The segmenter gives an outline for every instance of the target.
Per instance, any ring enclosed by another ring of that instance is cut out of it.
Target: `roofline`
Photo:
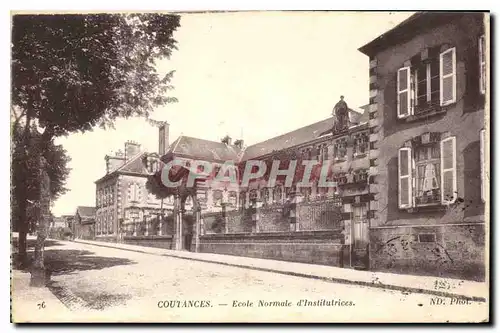
[[[357,49],[361,52],[369,56],[373,53],[372,51],[378,47],[381,43],[383,40],[384,42],[386,38],[389,34],[389,36],[402,27],[408,25],[409,23],[422,16],[423,14],[422,12],[414,14],[405,20],[404,20],[391,29],[380,35],[368,43]]]
[[[114,176],[119,176],[117,175],[122,174],[131,173],[129,172],[120,170],[122,169],[133,161],[134,161],[138,158],[148,153],[144,151],[138,153],[132,157],[125,163],[116,169],[109,173],[103,176],[99,179],[93,182],[96,184],[109,179],[113,177]]]
[[[386,49],[397,43],[410,39],[423,31],[448,23],[453,20],[461,17],[466,14],[476,13],[477,14],[482,14],[488,11],[449,12],[439,11],[427,11],[423,12],[418,12],[412,15],[391,29],[387,31],[368,43],[357,49],[368,56],[372,57],[377,53]]]

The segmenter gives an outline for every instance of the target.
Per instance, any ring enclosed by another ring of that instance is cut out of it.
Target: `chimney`
[[[159,149],[158,154],[159,152],[160,157],[166,154],[166,153],[169,148],[169,126],[168,122],[164,121],[159,126]]]
[[[106,166],[106,174],[107,174],[117,169],[124,164],[125,160],[123,152],[120,149],[119,151],[115,153],[115,156],[107,155],[105,156]]]
[[[225,136],[225,137],[221,139],[221,142],[226,144],[227,145],[231,145],[231,140],[232,140],[230,136],[228,135]]]
[[[141,149],[141,145],[138,143],[134,141],[126,141],[125,144],[125,162],[128,162],[131,158],[139,153]]]
[[[241,139],[239,139],[234,142],[234,146],[235,146],[240,149],[242,149],[244,144],[244,141]]]

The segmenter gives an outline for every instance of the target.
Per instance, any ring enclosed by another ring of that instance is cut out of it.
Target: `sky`
[[[161,107],[154,112],[152,119],[169,121],[171,143],[181,134],[217,141],[227,134],[235,140],[242,138],[247,146],[330,117],[333,107],[343,94],[349,107],[356,109],[369,102],[369,59],[357,49],[398,24],[413,13],[407,12],[249,12],[236,13],[185,14],[181,16],[181,26],[174,34],[178,48],[170,59],[158,63],[158,71],[162,74],[175,69],[175,74],[171,82],[175,88],[172,94],[179,102]],[[95,181],[106,174],[104,156],[124,147],[125,140],[139,141],[145,151],[158,151],[158,131],[140,118],[117,119],[114,130],[96,129],[90,132],[74,134],[56,140],[56,144],[62,144],[72,159],[69,165],[71,172],[67,182],[68,192],[53,203],[53,215],[74,214],[77,206],[95,206]]]

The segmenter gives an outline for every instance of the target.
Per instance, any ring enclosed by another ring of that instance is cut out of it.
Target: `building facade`
[[[486,43],[484,17],[482,13],[420,13],[414,15],[393,29],[359,49],[370,58],[370,152],[371,178],[370,191],[373,197],[370,204],[376,210],[370,221],[370,270],[386,270],[398,273],[451,276],[479,280],[484,279],[485,263],[485,201],[487,189],[485,166],[487,149],[485,113],[487,86]]]
[[[142,150],[140,144],[132,141],[126,141],[124,151],[120,150],[113,155],[105,155],[106,174],[95,182],[96,186],[96,223],[95,234],[97,239],[115,241],[126,235],[147,235],[151,232],[150,228],[156,227],[157,223],[153,223],[159,218],[162,209],[168,210],[172,208],[172,203],[166,201],[162,207],[162,201],[147,191],[146,184],[148,175],[157,170],[157,155],[152,155]],[[164,124],[163,129],[164,140],[168,141],[168,124]]]
[[[153,231],[147,238],[128,238],[126,241],[170,248],[307,262],[314,262],[332,265],[367,268],[368,221],[370,217],[368,176],[370,167],[368,155],[369,147],[368,105],[356,111],[349,108],[342,97],[335,107],[333,117],[321,121],[251,146],[244,146],[241,139],[232,143],[228,136],[218,142],[183,136],[174,141],[162,157],[163,164],[172,161],[186,166],[194,160],[208,162],[215,171],[221,168],[225,162],[232,162],[238,169],[238,181],[230,183],[211,182],[210,178],[197,182],[195,191],[182,202],[176,200],[174,193],[163,200],[173,204],[173,209],[165,211],[158,230]],[[247,161],[258,160],[265,162],[270,171],[273,160],[281,160],[280,169],[287,168],[286,163],[291,160],[314,160],[320,165],[328,164],[328,181],[337,181],[338,187],[319,187],[319,169],[312,173],[313,187],[296,188],[295,184],[303,177],[296,172],[292,187],[284,186],[284,177],[278,177],[277,182],[270,188],[267,182],[268,173],[261,179],[242,185],[240,175]],[[145,223],[139,219],[132,223],[138,228],[144,228]],[[171,240],[160,234],[159,230],[165,230],[172,235]],[[162,145],[162,131],[160,130],[160,148]]]

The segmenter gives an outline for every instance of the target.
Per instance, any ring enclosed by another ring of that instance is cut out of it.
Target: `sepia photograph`
[[[10,323],[490,323],[490,12],[480,11],[265,11],[35,12],[10,12]]]

